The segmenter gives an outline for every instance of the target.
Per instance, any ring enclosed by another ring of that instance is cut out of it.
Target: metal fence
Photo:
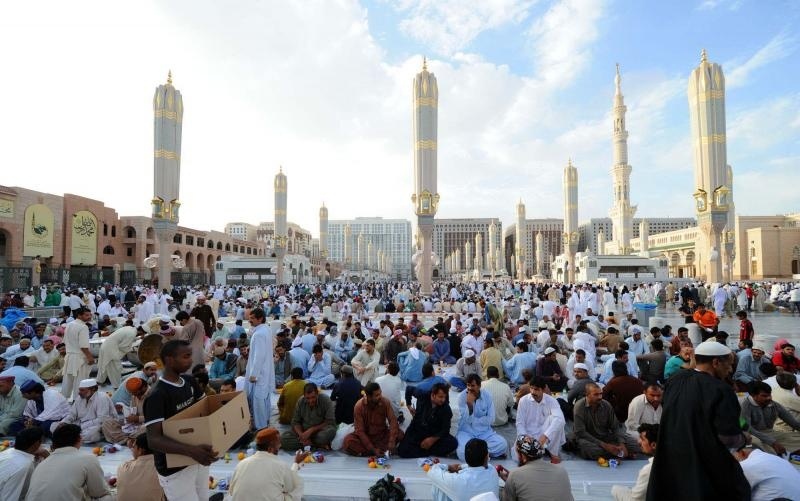
[[[3,291],[28,289],[31,287],[32,279],[32,271],[30,267],[0,267],[0,282]]]
[[[68,285],[84,287],[96,287],[106,283],[114,284],[114,269],[80,268],[66,268],[60,267],[58,268],[43,268],[40,277],[41,284],[54,283],[62,285]]]
[[[171,272],[171,282],[173,286],[190,286],[209,283],[209,274],[202,272]]]

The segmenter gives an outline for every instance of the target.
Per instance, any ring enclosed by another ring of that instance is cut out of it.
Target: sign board
[[[229,281],[241,281],[242,279],[242,275],[227,275],[226,278]]]
[[[97,260],[98,222],[94,214],[88,211],[83,210],[75,213],[72,218],[71,227],[72,236],[71,243],[71,265],[88,265],[92,266],[96,264]]]
[[[12,200],[0,199],[0,218],[14,218],[14,201]]]
[[[26,208],[24,220],[23,239],[23,256],[30,257],[40,256],[43,257],[52,257],[54,253],[53,239],[55,230],[54,225],[54,217],[51,209],[42,204],[33,204]]]

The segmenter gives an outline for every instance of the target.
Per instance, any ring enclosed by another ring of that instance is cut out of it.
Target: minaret
[[[374,265],[373,258],[373,254],[374,248],[371,240],[367,242],[366,261],[365,266],[367,270],[372,270]]]
[[[319,222],[320,244],[321,275],[323,283],[328,281],[329,277],[327,275],[328,271],[327,267],[328,261],[328,210],[323,202],[322,206],[319,211]]]
[[[578,171],[569,158],[568,164],[564,170],[563,178],[564,200],[564,232],[562,236],[564,252],[567,257],[567,263],[568,267],[567,280],[570,284],[575,282],[575,255],[577,251],[578,241]]]
[[[475,267],[480,275],[482,275],[484,267],[484,261],[483,240],[482,233],[476,233],[475,238]]]
[[[708,62],[705,49],[702,49],[700,65],[692,71],[688,86],[688,96],[694,157],[695,187],[694,197],[698,224],[704,237],[700,243],[700,267],[708,263],[705,272],[705,281],[712,283],[717,283],[723,281],[722,262],[723,231],[728,223],[731,184],[728,178],[726,142],[725,99],[725,80],[720,64]],[[702,267],[699,273],[703,274]]]
[[[597,251],[596,254],[601,255],[605,255],[605,251],[604,253],[606,242],[605,233],[602,229],[597,235],[596,242],[596,247]]]
[[[287,250],[288,233],[287,222],[287,177],[282,173],[282,165],[274,179],[274,226],[276,262],[276,284],[288,283],[288,279],[284,275],[284,261]]]
[[[151,202],[153,225],[159,244],[158,273],[158,285],[160,289],[171,290],[172,253],[173,239],[176,232],[179,215],[180,160],[181,150],[183,106],[181,93],[173,87],[171,71],[169,71],[166,84],[157,86],[153,100],[154,122],[154,194]]]
[[[505,254],[504,239],[501,232],[497,232],[499,233],[499,243],[496,252],[496,269],[498,274],[502,275],[505,271]]]
[[[535,240],[536,265],[537,275],[542,277],[546,276],[544,268],[544,247],[543,236],[540,230],[536,235]]]
[[[471,277],[474,266],[471,243],[468,241],[464,243],[465,261],[465,270],[470,278]]]
[[[727,223],[723,239],[724,241],[726,273],[725,274],[725,279],[728,283],[733,281],[733,264],[735,257],[735,226],[736,222],[733,186],[733,173],[731,165],[727,165],[727,174],[730,191],[729,198],[729,206]]]
[[[517,280],[524,281],[525,279],[527,239],[526,224],[526,208],[521,198],[516,207],[516,242],[515,253],[517,262],[516,266],[517,276]]]
[[[420,291],[422,295],[430,295],[432,291],[432,231],[434,218],[438,209],[439,197],[437,186],[437,140],[438,118],[438,88],[436,79],[433,73],[428,72],[426,60],[423,60],[423,70],[415,76],[413,83],[413,128],[414,162],[414,192],[412,199],[417,217],[418,235],[418,245],[421,251],[421,262]]]
[[[645,257],[648,257],[649,247],[649,224],[646,219],[641,219],[639,228],[640,242],[640,247],[641,251],[640,254]]]
[[[609,213],[613,225],[612,240],[616,247],[617,254],[626,255],[631,253],[630,242],[633,236],[633,217],[638,207],[630,205],[630,177],[632,169],[628,162],[627,133],[625,120],[626,108],[621,90],[621,79],[619,71],[619,65],[617,64],[615,80],[615,91],[613,111],[614,121],[612,137],[613,141],[613,165],[611,170],[614,194],[612,207]],[[598,248],[597,253],[603,255],[604,251]]]
[[[352,237],[352,230],[350,224],[346,224],[344,230],[344,261],[345,269],[351,269],[352,264],[353,260]]]
[[[363,232],[360,232],[357,238],[357,245],[356,249],[357,255],[357,269],[362,272],[365,268],[366,259],[365,252],[365,241]]]
[[[488,246],[487,267],[490,271],[492,277],[493,279],[496,272],[496,249],[495,245],[497,230],[497,226],[493,219],[489,226],[488,231]]]

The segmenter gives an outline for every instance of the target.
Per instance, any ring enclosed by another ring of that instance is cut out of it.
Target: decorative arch
[[[115,253],[114,248],[110,245],[108,245],[103,248],[102,253],[105,255],[114,255]]]

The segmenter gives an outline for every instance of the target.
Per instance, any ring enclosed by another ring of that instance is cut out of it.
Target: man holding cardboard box
[[[144,404],[144,413],[149,443],[154,455],[154,463],[158,474],[159,482],[168,500],[193,501],[206,501],[208,497],[209,464],[217,459],[218,452],[208,445],[195,446],[184,444],[165,436],[163,432],[162,422],[205,397],[189,376],[181,375],[190,369],[193,363],[191,345],[185,340],[172,340],[163,345],[160,356],[164,364],[164,374],[146,398]],[[184,467],[167,468],[166,453],[179,454],[188,456],[199,463]]]

